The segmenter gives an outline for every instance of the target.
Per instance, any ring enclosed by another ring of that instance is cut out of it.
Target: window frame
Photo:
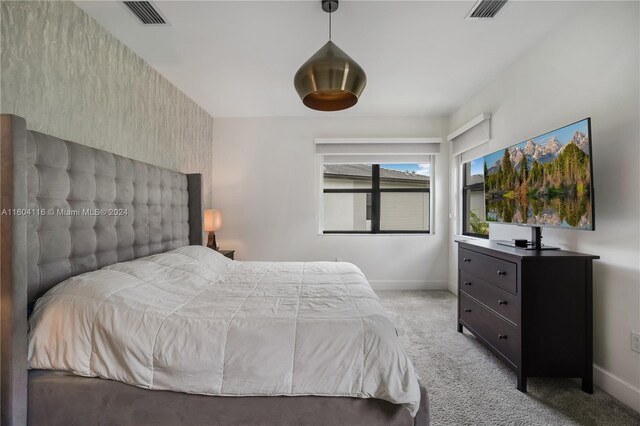
[[[431,234],[431,230],[432,202],[431,197],[432,171],[429,177],[429,187],[421,188],[380,188],[380,164],[372,164],[371,188],[342,188],[330,189],[322,187],[322,191],[321,196],[328,193],[361,193],[370,194],[371,198],[371,230],[325,230],[323,224],[322,234],[363,234],[367,235],[372,234]],[[428,226],[428,230],[380,230],[381,212],[381,193],[392,193],[394,192],[407,193],[427,193],[429,198],[429,207],[428,211],[429,217]],[[321,182],[324,181],[324,173],[321,171]]]
[[[468,200],[467,194],[473,191],[477,191],[479,188],[484,194],[484,178],[482,182],[471,184],[467,184],[467,167],[471,168],[471,161],[462,163],[462,188],[461,192],[462,200],[461,207],[462,205],[462,235],[472,237],[484,239],[489,239],[489,235],[470,232],[467,231],[468,211],[469,213],[467,198]]]

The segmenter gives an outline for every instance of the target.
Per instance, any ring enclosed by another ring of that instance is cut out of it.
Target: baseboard
[[[409,280],[396,280],[392,281],[370,280],[369,282],[373,289],[382,291],[387,290],[448,290],[448,285],[447,281],[431,281]]]
[[[600,367],[594,364],[594,384],[604,391],[634,410],[640,413],[640,389],[636,388],[631,384],[623,380]]]

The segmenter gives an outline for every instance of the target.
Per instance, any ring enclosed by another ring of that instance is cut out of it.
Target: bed
[[[351,264],[336,262],[280,263],[232,261],[202,246],[201,177],[164,169],[28,130],[21,117],[2,115],[2,209],[13,213],[2,215],[2,353],[2,424],[185,424],[282,424],[372,424],[423,425],[428,423],[428,398],[397,338],[392,323],[361,272]]]

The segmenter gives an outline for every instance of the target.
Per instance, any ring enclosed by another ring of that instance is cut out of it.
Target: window
[[[425,164],[325,164],[323,172],[323,233],[430,233],[430,187],[431,179],[430,166]]]
[[[485,216],[484,177],[484,163],[483,158],[480,158],[463,164],[463,178],[462,201],[463,223],[463,235],[488,238],[489,232],[489,225],[486,221]]]

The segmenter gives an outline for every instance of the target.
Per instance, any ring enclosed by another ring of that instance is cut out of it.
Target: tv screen
[[[586,230],[594,230],[590,119],[588,118],[487,155],[483,157],[486,218],[488,222],[492,222]]]

